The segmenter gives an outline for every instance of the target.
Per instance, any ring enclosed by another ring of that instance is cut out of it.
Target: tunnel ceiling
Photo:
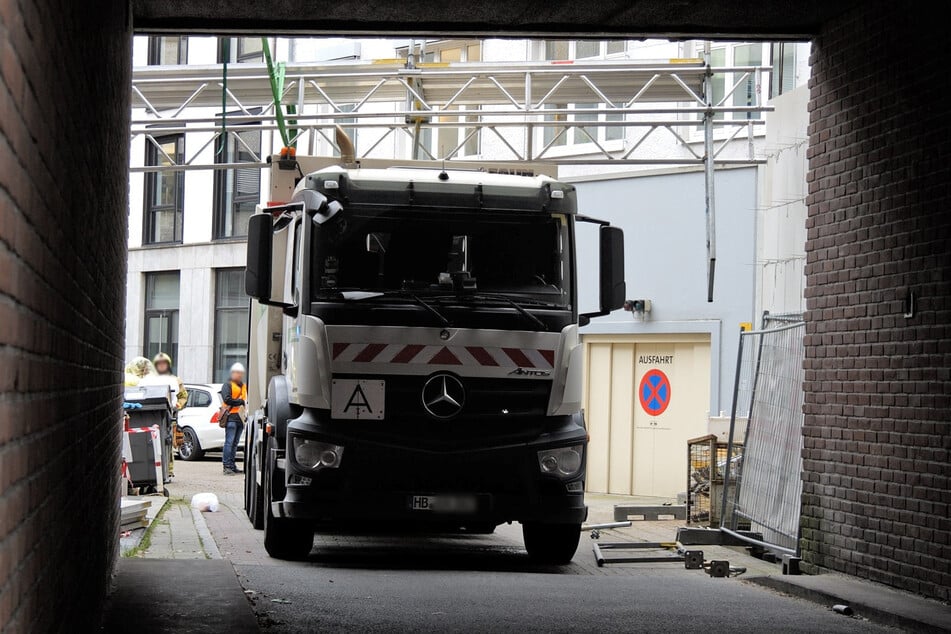
[[[421,35],[604,36],[687,38],[691,37],[763,39],[806,38],[815,33],[819,24],[858,2],[818,0],[703,1],[689,0],[506,0],[502,1],[440,0],[421,1],[379,0],[338,0],[334,1],[278,0],[251,2],[244,0],[132,0],[133,26],[139,32],[224,32],[347,35],[398,34]]]

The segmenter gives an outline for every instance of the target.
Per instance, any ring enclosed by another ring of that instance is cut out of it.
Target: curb
[[[857,616],[879,624],[917,632],[936,633],[945,633],[949,630],[912,617],[884,610],[862,602],[843,598],[827,591],[806,587],[776,576],[760,576],[743,579],[747,582],[828,607],[837,604],[848,604]]]
[[[201,511],[190,507],[196,529],[202,544],[202,547],[209,559],[223,559],[215,541],[205,521]]]

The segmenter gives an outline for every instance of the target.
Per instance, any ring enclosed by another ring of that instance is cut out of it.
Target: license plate
[[[439,514],[474,514],[477,510],[477,500],[475,496],[457,495],[414,495],[409,497],[409,508],[414,511],[429,512]]]
[[[382,420],[384,416],[385,398],[385,381],[377,380],[333,379],[332,383],[331,410],[332,418],[341,419]]]

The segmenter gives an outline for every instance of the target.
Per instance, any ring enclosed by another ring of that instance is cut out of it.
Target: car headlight
[[[293,449],[295,462],[302,467],[314,471],[339,468],[344,450],[344,446],[293,436]]]
[[[582,457],[584,449],[583,445],[576,445],[567,447],[556,448],[539,451],[537,455],[539,468],[541,473],[553,475],[563,478],[569,478],[578,474],[582,467],[583,461]]]

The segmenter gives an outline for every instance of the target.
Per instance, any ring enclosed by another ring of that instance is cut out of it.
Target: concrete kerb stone
[[[215,541],[209,529],[201,511],[191,507],[192,515],[199,538],[202,544],[203,549],[206,555],[210,559],[221,559],[222,557]]]

